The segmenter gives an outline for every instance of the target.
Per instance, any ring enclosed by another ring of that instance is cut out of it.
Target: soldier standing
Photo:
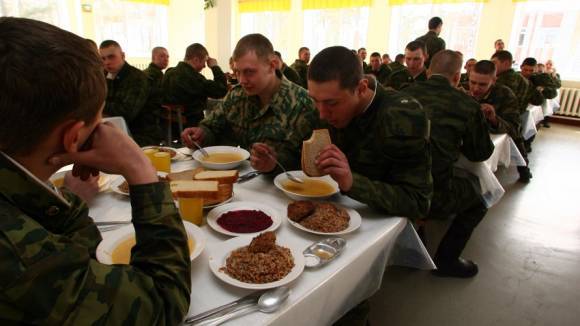
[[[428,67],[430,63],[432,57],[438,52],[445,49],[446,47],[445,41],[441,38],[439,36],[441,32],[443,23],[442,19],[439,17],[433,17],[429,20],[428,25],[429,31],[424,35],[416,39],[416,41],[420,41],[424,43],[426,47],[427,51],[427,58],[425,62],[426,67]]]

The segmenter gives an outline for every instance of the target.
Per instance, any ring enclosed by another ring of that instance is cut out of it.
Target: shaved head
[[[462,64],[462,59],[460,55],[455,51],[449,50],[444,50],[437,53],[433,58],[429,67],[431,74],[437,74],[445,76],[449,78],[460,72]]]

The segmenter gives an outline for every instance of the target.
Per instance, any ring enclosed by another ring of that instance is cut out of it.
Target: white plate
[[[349,215],[350,219],[349,222],[349,226],[345,229],[341,231],[337,232],[333,232],[327,233],[317,231],[309,229],[298,223],[293,221],[289,218],[286,219],[290,224],[297,228],[310,233],[320,235],[339,235],[346,234],[352,232],[356,230],[360,227],[362,223],[362,219],[360,215],[356,210],[349,208],[333,203],[332,204],[338,207],[345,209]]]
[[[304,269],[305,260],[300,245],[294,244],[287,240],[278,238],[276,244],[283,247],[289,248],[294,259],[294,266],[290,272],[282,279],[274,282],[261,284],[245,283],[231,277],[224,272],[220,271],[221,267],[225,266],[226,260],[232,251],[241,247],[249,245],[254,236],[240,236],[220,243],[216,243],[214,247],[210,249],[209,258],[209,266],[214,275],[224,282],[239,288],[259,290],[262,289],[269,289],[279,287],[287,284],[293,281],[300,276]]]
[[[96,250],[96,257],[99,262],[110,265],[113,264],[112,259],[112,253],[118,245],[129,237],[135,234],[134,228],[132,224],[124,226],[116,230],[109,232],[109,236],[104,239],[99,244]],[[193,260],[201,254],[205,247],[206,242],[206,238],[201,229],[190,222],[183,221],[188,237],[194,241],[194,250],[190,254],[190,260]]]
[[[196,150],[192,155],[194,159],[198,162],[204,167],[209,169],[218,170],[226,170],[233,169],[239,166],[242,162],[246,160],[250,157],[250,153],[246,150],[242,148],[229,146],[213,146],[204,148],[209,154],[214,153],[237,153],[241,155],[242,159],[234,162],[224,163],[212,163],[206,162],[202,159],[203,155],[200,150]]]
[[[328,175],[321,177],[310,177],[304,174],[303,171],[297,170],[299,171],[289,171],[290,174],[303,180],[308,179],[322,180],[326,182],[334,188],[334,192],[330,194],[321,196],[311,195],[303,195],[292,192],[285,189],[281,184],[288,179],[285,173],[281,173],[275,177],[274,182],[275,186],[282,191],[289,197],[295,200],[301,200],[324,199],[328,198],[339,192],[339,187],[337,183]]]
[[[118,194],[125,196],[129,196],[130,194],[121,190],[120,186],[125,180],[123,176],[119,175],[118,175],[110,182],[109,187],[112,191]],[[157,176],[165,178],[168,174],[164,172],[157,172]]]
[[[175,155],[171,156],[171,160],[175,161],[180,160],[182,160],[186,158],[186,156],[181,153],[176,149],[171,147],[159,146],[146,146],[141,148],[143,149],[143,150],[152,148],[157,149],[163,149],[169,151],[173,154]]]
[[[103,191],[107,189],[112,177],[111,175],[100,172],[100,176],[98,181],[99,191]],[[71,171],[72,170],[67,170],[65,171],[60,171],[52,175],[49,179],[52,182],[59,179],[63,179],[64,178],[66,173]]]
[[[220,233],[231,236],[254,235],[268,231],[274,231],[281,225],[281,216],[277,210],[269,206],[263,204],[252,202],[241,201],[222,205],[211,210],[207,216],[207,223],[211,228]],[[217,219],[223,214],[230,211],[236,211],[238,210],[259,210],[271,217],[273,223],[268,229],[253,233],[239,233],[231,232],[223,228],[217,223]]]

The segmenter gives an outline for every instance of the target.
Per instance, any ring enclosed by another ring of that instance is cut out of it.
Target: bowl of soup
[[[250,157],[250,153],[246,150],[238,147],[226,146],[210,146],[203,149],[210,155],[204,156],[199,149],[192,154],[194,159],[206,168],[216,170],[227,170],[236,168],[244,161]]]
[[[278,174],[274,180],[275,186],[286,194],[286,195],[295,200],[300,200],[323,199],[328,198],[339,192],[338,184],[328,175],[321,177],[310,177],[306,175],[301,171],[288,171],[292,175],[303,180],[303,183],[298,183],[288,179],[285,173]]]
[[[135,246],[136,242],[135,233],[133,225],[128,225],[113,231],[108,232],[97,248],[96,252],[97,260],[102,263],[107,264],[129,264],[131,257],[131,249]],[[202,230],[198,227],[186,221],[183,222],[187,233],[189,254],[190,260],[193,260],[200,255],[204,248],[206,240]]]

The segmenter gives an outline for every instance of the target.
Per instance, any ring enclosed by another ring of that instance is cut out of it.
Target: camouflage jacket
[[[149,77],[152,82],[154,87],[158,89],[160,89],[162,85],[163,75],[163,71],[157,66],[153,63],[150,63],[148,67],[142,71]]]
[[[385,86],[392,88],[395,90],[401,90],[411,85],[416,81],[427,81],[426,69],[415,78],[409,73],[408,69],[405,69],[394,71],[390,74],[387,82]]]
[[[477,101],[481,104],[485,103],[492,105],[495,109],[496,116],[498,123],[495,127],[489,125],[490,132],[495,133],[507,133],[515,140],[521,139],[521,117],[519,111],[517,99],[512,91],[504,85],[493,85],[485,96],[481,99]]]
[[[548,74],[552,79],[552,81],[554,85],[556,88],[557,89],[561,88],[562,84],[561,83],[561,78],[559,74],[557,73],[548,73]]]
[[[406,69],[406,66],[396,61],[394,61],[387,65],[388,67],[392,72],[392,73],[401,70]]]
[[[425,113],[419,104],[411,98],[378,86],[373,101],[364,113],[354,118],[345,129],[331,129],[332,140],[347,156],[353,176],[353,187],[345,194],[374,208],[382,210],[388,215],[418,218],[426,216],[432,192],[431,165],[431,158],[428,139],[429,135],[428,121]]]
[[[518,100],[518,105],[520,114],[522,114],[526,111],[529,104],[537,105],[541,105],[544,99],[540,93],[533,87],[529,84],[528,80],[512,69],[507,70],[498,75],[496,83],[499,85],[503,85],[511,89],[515,95]]]
[[[444,40],[437,35],[434,31],[428,31],[426,34],[416,39],[416,41],[420,41],[424,43],[427,47],[428,57],[425,63],[426,67],[429,67],[430,61],[436,53],[446,48],[446,44]]]
[[[428,81],[416,83],[402,92],[417,99],[423,106],[431,123],[432,172],[435,192],[448,190],[454,176],[454,165],[461,153],[469,160],[476,162],[483,161],[489,158],[493,152],[494,146],[489,135],[488,126],[478,103],[469,96],[452,86],[445,77],[438,75],[433,75]]]
[[[294,69],[288,66],[284,63],[282,69],[282,74],[290,81],[302,87],[303,83],[301,78],[298,74]]]
[[[533,73],[529,80],[534,87],[541,87],[543,88],[541,92],[542,96],[546,99],[552,99],[556,97],[558,88],[553,77],[546,73]]]
[[[306,90],[308,87],[307,83],[308,81],[308,76],[307,78],[308,71],[308,67],[309,67],[307,63],[299,59],[296,59],[295,61],[290,67],[296,71],[300,77],[302,82],[301,86],[305,88]]]
[[[465,90],[469,90],[469,75],[466,73],[462,73],[460,79],[459,86],[460,86]]]
[[[132,215],[138,241],[132,252],[131,265],[103,265],[95,259],[95,250],[101,239],[100,233],[88,214],[88,206],[72,193],[63,192],[62,196],[37,179],[0,152],[0,275],[0,320],[3,325],[26,324],[61,325],[178,325],[189,309],[191,271],[186,234],[180,218],[177,212],[168,185],[161,183],[131,186]]]
[[[211,68],[215,80],[208,80],[200,73],[196,71],[187,62],[181,62],[174,68],[167,71],[163,80],[163,91],[164,95],[163,104],[178,104],[183,105],[185,110],[184,115],[187,120],[187,124],[191,126],[196,126],[203,117],[203,111],[207,109],[207,101],[208,97],[219,99],[225,96],[227,92],[227,81],[225,75],[219,67],[215,66]]]
[[[120,116],[124,118],[134,139],[140,146],[153,145],[157,145],[161,137],[157,120],[160,110],[161,103],[158,92],[155,92],[152,82],[143,72],[127,63],[126,62],[114,79],[107,79],[108,91],[105,106],[103,112],[105,116]]]
[[[374,75],[377,80],[380,84],[384,86],[387,85],[388,79],[392,71],[391,70],[386,64],[381,64],[378,71],[376,71],[372,70],[371,66],[369,64],[369,68],[365,73]]]
[[[200,126],[205,132],[204,145],[225,145],[240,146],[249,150],[254,142],[264,142],[276,150],[278,161],[288,169],[300,169],[300,153],[303,140],[311,136],[312,130],[320,127],[318,112],[315,108],[313,102],[305,89],[281,77],[279,71],[276,72],[280,80],[280,86],[278,90],[272,97],[269,105],[262,107],[258,96],[248,96],[240,85],[234,87],[224,99],[223,103],[209,113],[207,117],[201,121]]]

